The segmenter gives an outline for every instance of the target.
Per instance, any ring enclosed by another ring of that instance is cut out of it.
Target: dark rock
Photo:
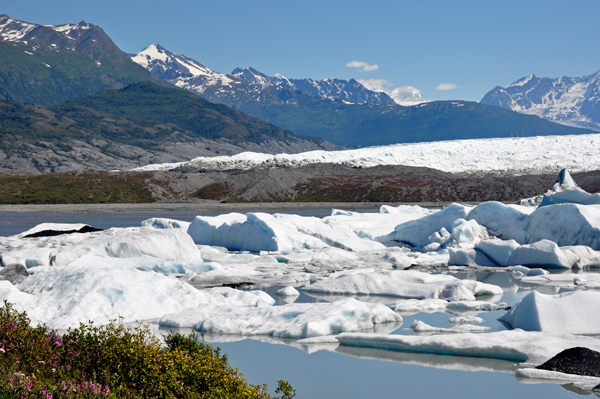
[[[104,230],[87,225],[78,230],[44,230],[24,236],[22,238],[32,238],[47,237],[63,235],[67,234],[80,233],[87,233],[100,231]]]
[[[29,276],[26,267],[20,264],[14,263],[1,268],[0,269],[0,281],[9,281],[14,285],[18,284]]]
[[[561,352],[543,364],[536,367],[538,369],[561,372],[562,373],[586,376],[600,377],[600,352],[594,351],[590,349],[582,347],[574,347]]]

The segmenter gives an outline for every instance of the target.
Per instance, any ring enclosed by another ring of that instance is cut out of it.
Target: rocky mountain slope
[[[178,162],[201,156],[230,155],[245,151],[277,153],[286,152],[291,153],[322,149],[340,148],[318,139],[301,137],[223,105],[213,104],[187,91],[160,86],[151,82],[141,82],[119,90],[104,90],[95,95],[47,108],[42,106],[5,101],[0,102],[0,173],[8,174],[61,172],[86,168],[105,169],[127,169],[155,162]]]
[[[152,45],[131,58],[149,70],[179,87],[189,90],[213,102],[225,104],[258,118],[282,127],[300,135],[321,137],[330,142],[342,146],[367,146],[457,139],[546,135],[583,134],[590,131],[554,124],[537,117],[524,115],[497,107],[472,102],[448,101],[425,103],[409,107],[405,107],[375,96],[385,94],[369,91],[354,81],[347,82],[333,79],[321,81],[287,79],[283,77],[269,77],[251,68],[233,70],[233,75],[214,72],[200,63],[184,56],[179,56],[157,45]]]
[[[532,74],[517,81],[506,87],[496,87],[485,95],[481,103],[502,107],[526,114],[535,115],[551,121],[567,125],[600,131],[600,70],[592,75],[573,78],[564,76],[556,79],[548,78],[539,78]]]
[[[103,89],[112,88],[118,89],[133,83],[147,80],[162,81],[135,63],[115,45],[108,35],[99,27],[82,21],[77,24],[54,25],[46,26],[20,21],[3,14],[0,18],[0,98],[25,103],[44,105],[58,104],[68,100],[93,94]]]

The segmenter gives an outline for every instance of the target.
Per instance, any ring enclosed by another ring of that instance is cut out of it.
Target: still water
[[[297,398],[440,398],[570,398],[590,394],[581,391],[569,384],[533,383],[529,379],[519,380],[514,375],[517,364],[500,360],[416,354],[361,348],[326,346],[324,351],[312,346],[296,344],[294,340],[275,339],[268,337],[249,339],[242,337],[206,335],[206,341],[220,347],[227,355],[231,365],[240,369],[252,384],[268,384],[272,394],[279,380],[287,380],[297,391]],[[151,217],[166,217],[191,222],[197,213],[186,211],[154,213],[0,213],[0,237],[17,234],[43,222],[68,223],[85,223],[100,228],[139,226],[140,222]],[[378,332],[397,334],[414,334],[409,328],[413,320],[417,319],[434,326],[449,327],[448,319],[450,314],[436,312],[405,316],[402,325],[398,324],[378,327]],[[497,285],[510,284],[511,277],[503,273],[483,273],[469,277]],[[500,331],[506,328],[495,319],[505,312],[501,310],[477,314],[486,320],[484,324]],[[500,300],[512,305],[528,292],[506,292]],[[331,214],[330,209],[293,212],[305,216],[325,217]],[[322,296],[316,297],[303,293],[295,302],[315,302],[335,299]],[[356,299],[386,303],[395,301],[388,298],[366,297]],[[282,305],[282,300],[273,293],[280,287],[270,287],[266,292],[270,294]]]

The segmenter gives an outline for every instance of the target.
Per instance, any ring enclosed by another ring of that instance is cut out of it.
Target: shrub
[[[117,398],[269,398],[265,385],[250,385],[238,370],[229,366],[226,355],[221,355],[219,349],[198,341],[197,333],[186,336],[179,333],[169,333],[162,341],[152,335],[147,325],[129,327],[116,320],[105,326],[94,326],[91,322],[69,330],[62,336],[44,326],[32,327],[25,312],[19,312],[7,301],[0,310],[0,398]],[[283,398],[292,398],[296,393],[287,382],[280,381],[276,393],[281,393]]]

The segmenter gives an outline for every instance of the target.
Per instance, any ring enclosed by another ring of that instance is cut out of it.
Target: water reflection
[[[381,349],[365,348],[342,345],[336,349],[336,352],[359,358],[398,362],[402,363],[449,370],[460,370],[473,372],[484,371],[488,371],[508,373],[514,373],[519,367],[518,363],[496,359],[440,355],[394,351]]]

